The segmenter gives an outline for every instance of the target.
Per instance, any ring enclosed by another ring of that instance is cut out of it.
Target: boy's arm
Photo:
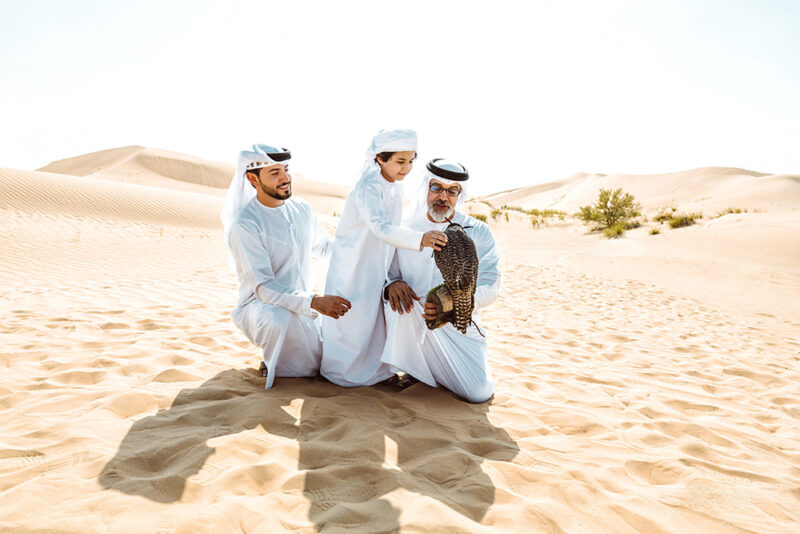
[[[389,221],[383,205],[383,196],[378,185],[367,182],[363,182],[357,185],[358,189],[354,192],[353,199],[358,211],[371,233],[381,240],[394,247],[411,250],[421,250],[423,233],[406,227],[394,225]]]

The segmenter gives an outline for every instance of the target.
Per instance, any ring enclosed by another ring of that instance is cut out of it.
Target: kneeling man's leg
[[[410,312],[400,313],[391,309],[390,305],[386,303],[384,308],[386,324],[387,338],[381,358],[382,362],[410,374],[415,378],[432,387],[436,387],[436,382],[429,368],[427,360],[422,350],[422,341],[427,329],[422,314],[423,308],[419,302],[415,302],[414,307]]]
[[[486,341],[482,337],[478,339],[463,335],[450,325],[431,331],[426,328],[422,313],[423,309],[421,303],[415,302],[412,312],[401,314],[392,310],[387,302],[385,312],[387,331],[387,341],[381,358],[382,362],[393,366],[410,374],[422,382],[433,387],[441,385],[452,391],[469,402],[478,403],[484,402],[492,397],[494,390],[492,377],[488,366]]]
[[[268,371],[266,386],[267,390],[272,386],[275,377],[296,377],[315,376],[319,371],[322,350],[318,324],[315,320],[289,311],[282,307],[265,305],[259,302],[253,302],[245,308],[241,326],[253,343],[264,349],[263,358]]]
[[[449,324],[439,329],[428,332],[422,347],[428,365],[436,381],[467,401],[473,403],[481,403],[490,399],[494,392],[493,381],[488,363],[488,352],[485,340],[463,335]]]

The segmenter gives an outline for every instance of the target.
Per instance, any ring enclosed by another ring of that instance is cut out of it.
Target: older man
[[[287,167],[291,154],[288,150],[267,145],[254,145],[239,153],[237,171],[230,185],[222,215],[225,236],[239,280],[239,296],[237,304],[231,315],[235,323],[252,342],[263,349],[263,371],[267,377],[265,388],[271,388],[276,376],[294,377],[315,376],[319,372],[322,349],[318,313],[335,319],[347,313],[351,304],[344,298],[329,295],[319,296],[309,292],[311,253],[324,257],[330,255],[331,243],[320,227],[312,208],[304,201],[292,197],[292,178]]]
[[[469,173],[461,164],[446,160],[436,159],[428,163],[419,196],[417,210],[404,222],[407,227],[423,232],[434,230],[444,231],[450,220],[465,227],[467,235],[475,242],[479,263],[479,270],[475,295],[474,324],[463,334],[450,323],[433,331],[427,329],[425,320],[435,318],[436,313],[434,304],[423,304],[420,299],[432,288],[444,282],[430,251],[396,250],[389,273],[390,283],[385,287],[384,294],[387,340],[381,358],[381,362],[401,370],[432,387],[443,386],[468,402],[481,403],[491,398],[494,390],[493,381],[487,357],[487,342],[478,324],[480,309],[492,303],[497,297],[500,279],[495,241],[488,225],[455,210],[463,203]]]

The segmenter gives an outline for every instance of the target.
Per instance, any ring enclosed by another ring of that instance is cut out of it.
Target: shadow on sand
[[[266,435],[262,441],[278,447],[273,435],[297,440],[299,447],[298,470],[305,475],[303,494],[311,503],[309,517],[319,530],[328,527],[358,526],[372,532],[398,531],[400,511],[382,496],[398,488],[434,498],[470,520],[479,522],[494,501],[495,487],[480,467],[484,459],[510,461],[520,449],[505,431],[492,425],[487,418],[488,404],[474,405],[461,402],[446,390],[429,388],[421,384],[399,393],[383,387],[344,389],[320,379],[280,379],[272,390],[263,390],[263,381],[254,369],[225,370],[196,388],[182,390],[169,408],[135,422],[121,443],[117,453],[102,470],[99,480],[103,487],[165,503],[177,502],[182,498],[189,478],[198,473],[215,450],[206,444],[211,439],[262,427]],[[297,398],[303,400],[298,420],[285,407],[299,405]],[[263,495],[276,491],[266,480]]]

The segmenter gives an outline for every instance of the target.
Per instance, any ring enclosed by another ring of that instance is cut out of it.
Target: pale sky
[[[0,166],[33,169],[58,159],[125,145],[150,146],[233,163],[239,149],[256,142],[286,145],[293,151],[293,170],[316,180],[354,184],[371,138],[380,128],[411,127],[420,135],[420,163],[435,156],[456,159],[470,168],[472,192],[486,193],[562,178],[577,172],[659,173],[706,166],[735,166],[771,173],[800,173],[800,0],[534,1],[286,1],[72,1],[0,0]]]

